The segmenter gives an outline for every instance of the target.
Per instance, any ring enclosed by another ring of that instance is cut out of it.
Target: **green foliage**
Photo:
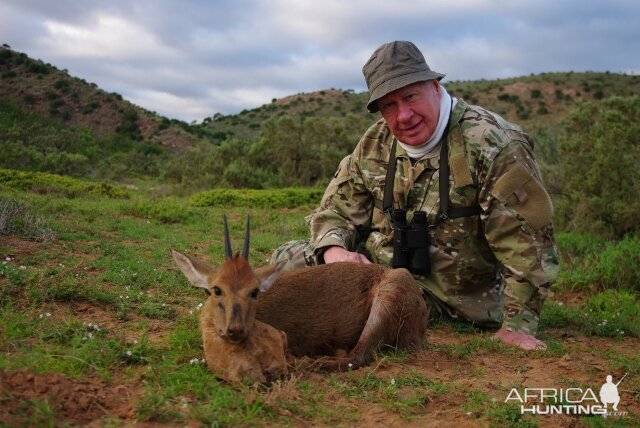
[[[34,171],[39,171],[81,177],[90,176],[111,179],[130,178],[137,175],[158,177],[161,163],[167,156],[167,152],[156,144],[148,143],[133,143],[131,139],[120,137],[97,138],[85,129],[63,126],[59,121],[45,118],[34,112],[28,112],[21,109],[12,101],[0,98],[0,142],[4,151],[0,159],[0,168],[7,168]],[[59,101],[56,94],[52,92],[52,102]],[[60,113],[56,106],[54,115]]]
[[[230,206],[249,207],[278,208],[292,208],[301,206],[318,204],[323,194],[323,189],[315,188],[289,188],[285,189],[264,190],[246,189],[242,190],[228,189],[216,189],[195,194],[190,199],[193,204],[197,206],[226,207]]]
[[[561,254],[565,247],[568,252],[576,255],[562,268],[556,283],[558,287],[585,290],[601,290],[616,289],[640,292],[640,237],[627,236],[623,240],[604,243],[600,238],[591,239],[584,235],[576,235],[569,240],[565,237],[572,235],[565,234],[560,244]]]
[[[335,388],[346,398],[358,398],[370,402],[379,403],[385,408],[406,417],[424,412],[424,406],[435,396],[447,393],[450,388],[447,384],[425,378],[420,372],[410,372],[403,376],[395,376],[388,378],[379,377],[373,372],[369,372],[364,376],[350,375],[339,378],[335,377],[331,378],[331,386]]]
[[[124,188],[103,182],[96,183],[53,174],[2,169],[0,169],[0,185],[23,190],[29,190],[41,193],[59,193],[70,197],[74,197],[83,194],[91,194],[110,197],[111,198],[124,198],[128,197],[128,193]]]
[[[491,406],[486,413],[487,416],[492,426],[501,427],[526,428],[534,428],[538,426],[535,419],[532,415],[524,415],[521,413],[520,406],[513,404],[507,405]]]
[[[561,232],[556,235],[556,241],[560,250],[561,255],[575,259],[581,259],[588,256],[592,256],[602,251],[602,248],[606,247],[607,241],[603,237],[596,235],[592,235],[581,233],[575,233]]]
[[[626,234],[640,232],[640,170],[637,166],[637,161],[640,157],[640,147],[637,143],[637,137],[640,133],[640,96],[623,98],[616,97],[597,103],[580,102],[565,122],[566,132],[559,145],[564,182],[563,194],[558,204],[560,226],[572,231],[578,231],[599,234],[606,237],[620,238]]]
[[[121,211],[125,214],[156,221],[163,223],[184,223],[194,217],[193,209],[191,208],[182,201],[175,199],[164,199],[160,201],[142,201],[133,203],[124,207]]]
[[[573,307],[559,304],[553,301],[546,302],[541,315],[540,322],[540,328],[561,328],[572,326],[580,329],[583,333],[594,336],[609,337],[640,336],[640,326],[637,321],[640,317],[640,302],[636,293],[617,290],[608,290],[596,294],[577,307]]]
[[[136,141],[142,141],[142,135],[137,123],[138,119],[138,114],[134,109],[130,109],[125,111],[122,115],[121,121],[120,125],[116,128],[116,132],[119,133]]]

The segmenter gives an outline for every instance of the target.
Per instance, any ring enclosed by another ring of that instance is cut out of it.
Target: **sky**
[[[361,67],[379,45],[394,40],[410,40],[420,48],[432,69],[447,74],[445,81],[506,78],[553,71],[606,71],[640,74],[640,0],[407,0],[403,1],[353,0],[0,0],[0,42],[97,85],[106,91],[119,93],[135,104],[168,117],[198,123],[216,113],[233,114],[269,103],[274,98],[332,88],[366,91]]]

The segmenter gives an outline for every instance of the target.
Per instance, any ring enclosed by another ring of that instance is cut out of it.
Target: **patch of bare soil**
[[[74,425],[84,425],[108,416],[124,419],[131,419],[135,416],[131,401],[140,394],[137,387],[127,385],[120,385],[110,384],[98,379],[92,379],[79,381],[71,380],[61,373],[33,374],[25,370],[14,372],[0,371],[0,420],[9,426],[26,425],[38,426],[38,421],[47,407],[62,418],[58,421]]]

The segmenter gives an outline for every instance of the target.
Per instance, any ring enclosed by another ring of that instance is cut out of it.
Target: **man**
[[[451,97],[439,83],[444,75],[431,70],[417,47],[410,42],[396,41],[380,46],[362,68],[370,94],[367,109],[373,113],[380,111],[382,116],[363,136],[353,152],[342,161],[317,210],[307,218],[311,232],[311,242],[297,241],[283,245],[274,254],[272,262],[287,260],[287,268],[342,261],[389,264],[408,267],[424,290],[426,300],[433,313],[463,319],[482,327],[500,327],[494,338],[526,350],[546,348],[546,344],[536,338],[539,315],[549,287],[557,277],[558,263],[553,237],[551,202],[543,186],[530,139],[518,126],[507,122],[496,114]],[[396,263],[397,254],[407,250],[411,258],[412,244],[395,243],[403,233],[401,225],[404,214],[410,227],[417,212],[426,217],[429,227],[417,237],[428,248],[407,266]]]

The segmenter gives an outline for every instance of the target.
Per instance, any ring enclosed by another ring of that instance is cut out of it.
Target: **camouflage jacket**
[[[551,222],[552,207],[533,154],[533,144],[521,128],[486,110],[459,100],[451,113],[448,136],[450,172],[449,207],[481,206],[481,214],[473,216],[446,220],[431,230],[431,275],[416,277],[428,294],[438,302],[452,317],[460,316],[479,325],[494,326],[536,334],[541,309],[549,287],[557,277],[558,263]],[[390,219],[382,210],[385,179],[393,136],[382,118],[368,129],[352,153],[344,159],[325,193],[320,207],[307,218],[311,232],[311,243],[319,253],[328,246],[339,245],[352,251],[363,247],[373,262],[390,265],[393,253],[393,231]],[[406,208],[408,224],[417,210],[426,211],[429,224],[435,224],[439,206],[438,178],[439,174],[439,150],[413,163],[402,147],[398,145],[396,154],[397,162],[394,186],[394,208]]]

